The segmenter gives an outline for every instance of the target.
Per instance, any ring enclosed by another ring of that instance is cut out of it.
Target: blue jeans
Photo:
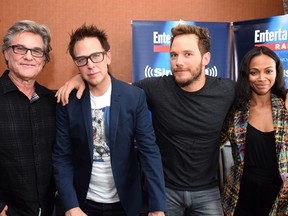
[[[182,191],[174,190],[167,188],[166,189],[167,211],[166,216],[196,216],[200,215],[205,216],[211,215],[218,216],[224,216],[223,210],[221,204],[220,192],[218,187],[213,187],[215,188],[199,191]]]

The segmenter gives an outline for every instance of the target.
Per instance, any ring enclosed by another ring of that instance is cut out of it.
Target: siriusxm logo
[[[147,64],[144,71],[145,77],[160,77],[165,75],[169,75],[173,74],[171,72],[171,70],[168,70],[164,68],[154,68],[154,69],[152,68],[148,65]]]
[[[210,76],[217,77],[217,68],[218,67],[214,66],[211,68],[206,68],[205,70],[205,74]]]
[[[147,64],[144,71],[145,77],[160,77],[166,75],[170,75],[172,74],[171,70],[168,70],[164,68],[152,68],[148,65]],[[210,76],[217,77],[217,68],[218,67],[214,66],[211,68],[206,68],[205,70],[205,74]]]
[[[284,70],[284,76],[288,78],[288,70]],[[287,84],[288,84],[288,83],[287,82]]]
[[[280,58],[281,62],[288,62],[288,58],[284,57],[285,58]]]

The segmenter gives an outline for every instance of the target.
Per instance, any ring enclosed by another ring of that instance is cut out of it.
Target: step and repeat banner
[[[171,21],[132,21],[133,55],[133,82],[148,77],[154,77],[167,75],[171,74],[170,65],[170,56],[169,52],[171,35],[171,28],[179,24],[198,25],[209,29],[211,36],[211,60],[206,70],[206,75],[221,77],[227,77],[236,80],[237,78],[238,66],[245,53],[255,46],[267,46],[276,52],[283,64],[286,83],[288,88],[288,14],[281,16],[277,16],[261,19],[252,20],[237,22],[232,23],[214,22]],[[232,30],[232,47],[230,47],[230,34]],[[231,49],[232,51],[232,66],[230,64]]]
[[[239,64],[245,53],[255,46],[266,46],[273,50],[278,55],[282,62],[284,67],[284,72],[286,83],[286,87],[288,87],[288,15],[281,16],[276,16],[268,18],[253,20],[238,22],[234,22],[233,25],[233,69],[234,79],[237,79],[238,68]]]
[[[170,63],[170,51],[171,28],[179,24],[197,25],[209,28],[211,39],[211,60],[206,70],[206,74],[213,76],[230,77],[230,24],[230,23],[199,22],[170,21],[132,21],[133,54],[133,82],[148,77],[157,77],[171,74]]]

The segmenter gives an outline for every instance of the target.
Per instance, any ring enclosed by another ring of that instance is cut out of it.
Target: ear
[[[9,58],[8,59],[8,55],[7,50],[4,50],[3,52],[6,63],[7,62]]]
[[[108,50],[106,54],[107,56],[107,65],[110,65],[111,63],[111,50],[112,49]]]
[[[207,52],[203,55],[202,59],[202,63],[205,67],[206,66],[209,64],[211,57],[211,53],[209,52]]]

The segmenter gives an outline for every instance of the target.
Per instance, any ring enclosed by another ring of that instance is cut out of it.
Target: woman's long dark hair
[[[267,55],[275,61],[276,65],[276,79],[274,84],[271,90],[273,94],[277,95],[285,100],[286,96],[285,82],[283,65],[282,65],[281,61],[275,52],[265,46],[261,46],[259,47],[255,47],[246,53],[241,62],[239,66],[238,77],[237,81],[236,98],[232,110],[233,113],[236,110],[245,110],[246,108],[247,101],[251,99],[252,92],[249,83],[249,69],[251,61],[254,57],[262,55]]]

